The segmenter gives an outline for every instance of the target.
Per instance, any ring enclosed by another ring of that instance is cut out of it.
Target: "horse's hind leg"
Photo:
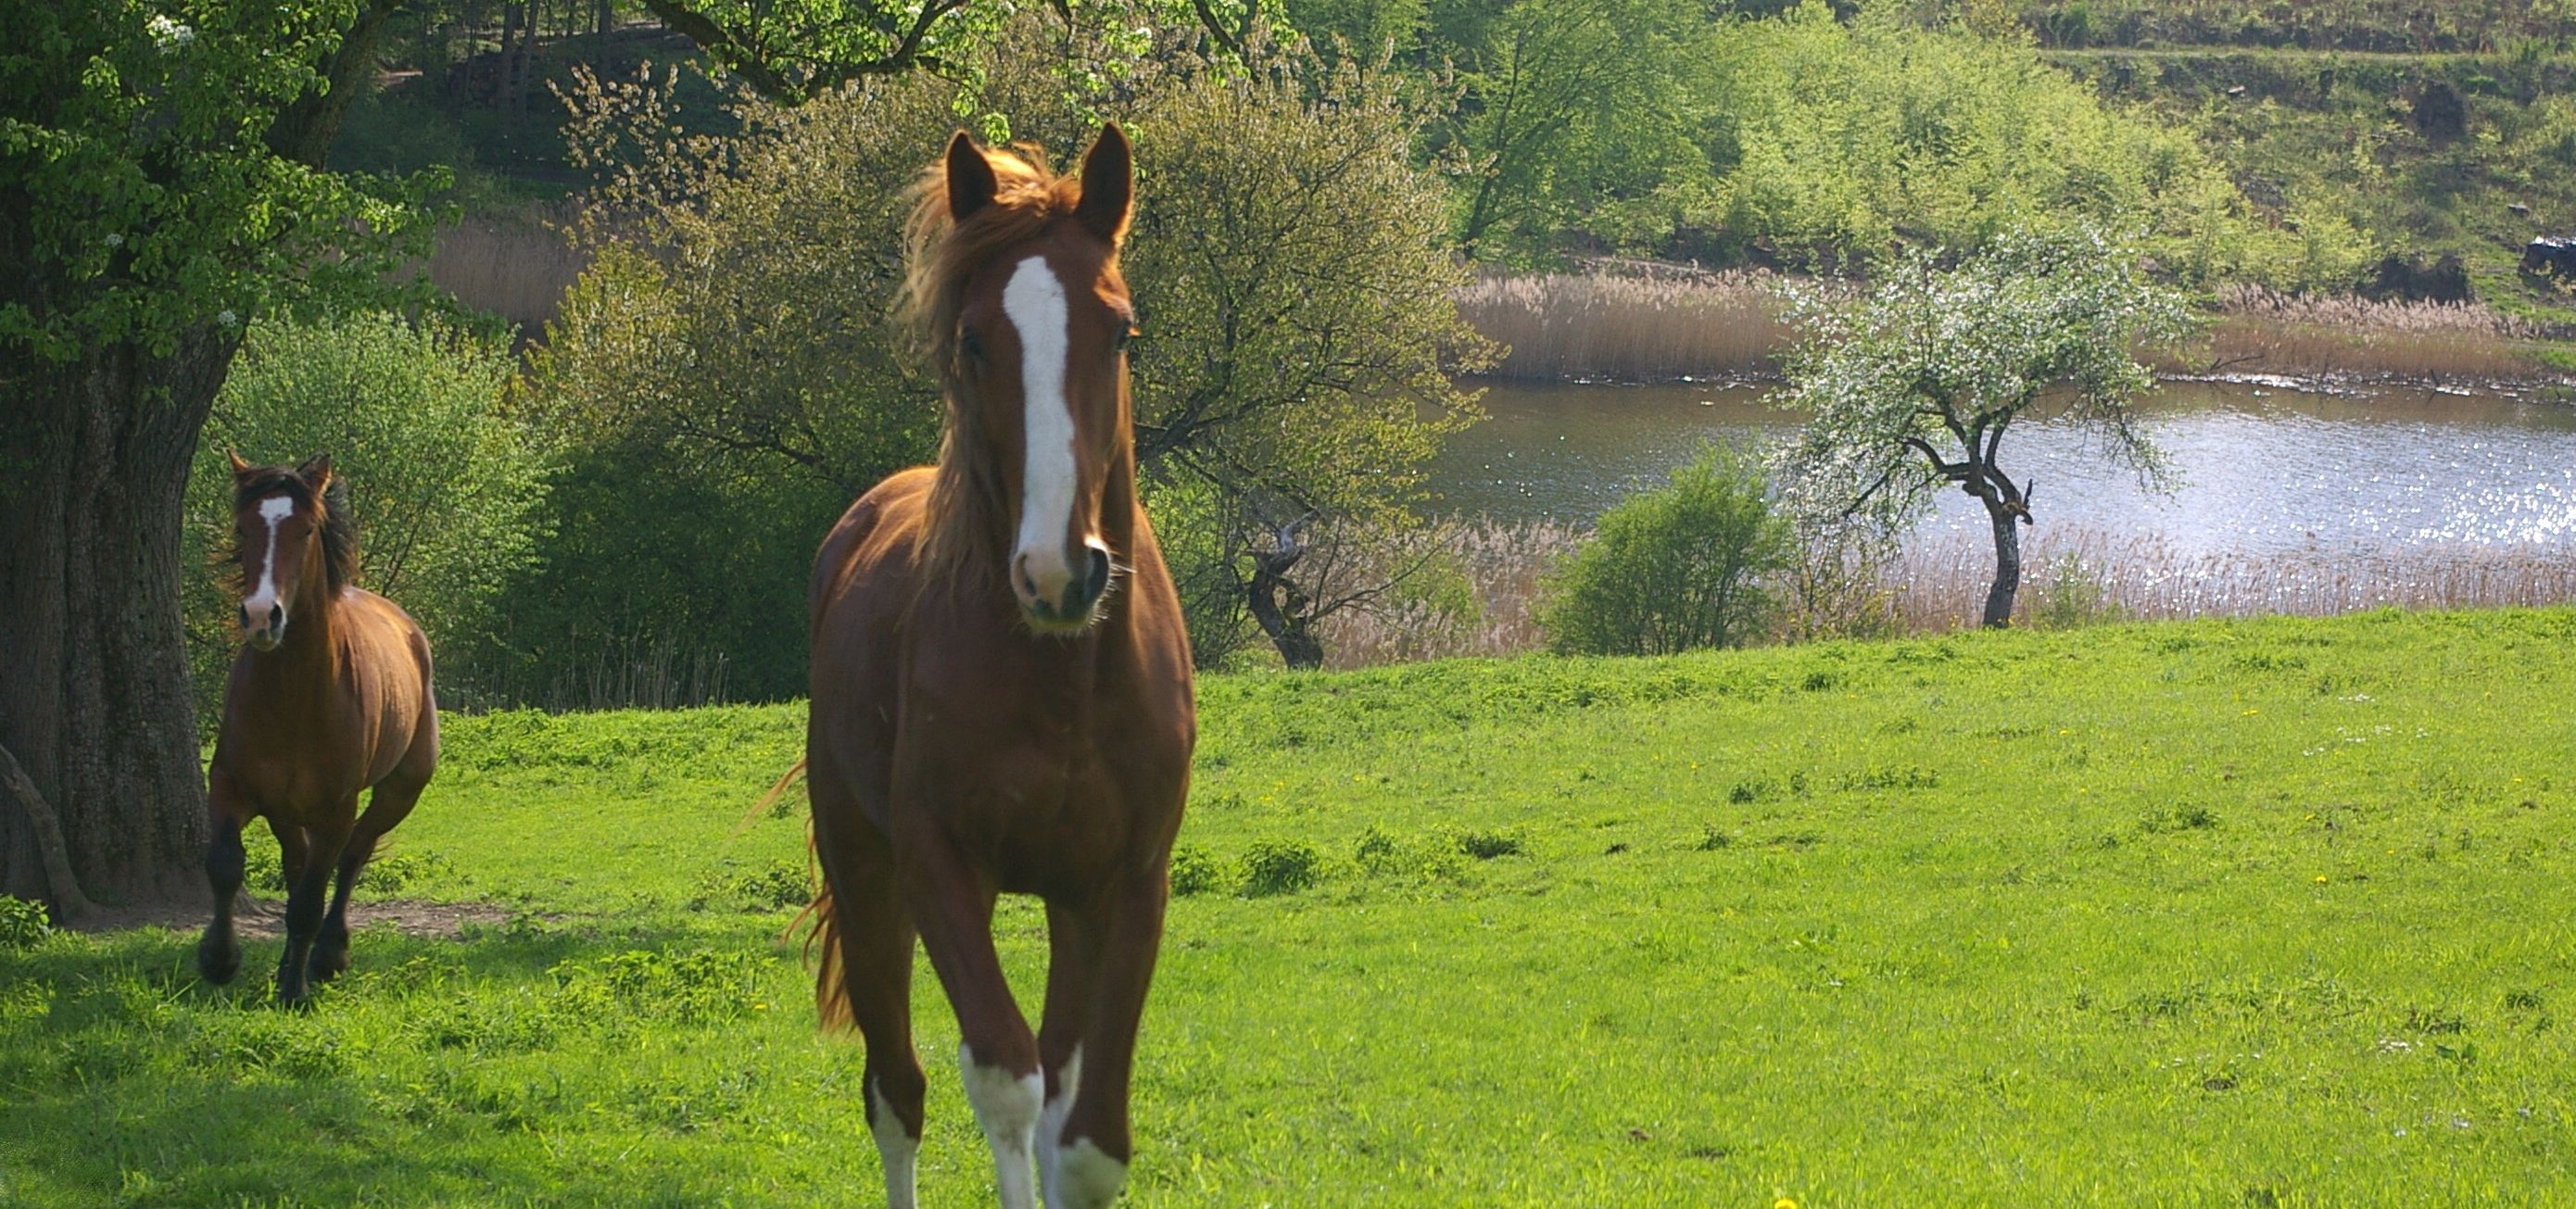
[[[346,914],[353,887],[373,855],[379,839],[408,817],[435,771],[439,743],[434,702],[427,705],[422,724],[400,763],[371,791],[366,812],[356,820],[347,845],[337,863],[335,893],[316,946],[313,961],[313,977],[328,981],[349,967],[349,931]]]
[[[358,819],[336,866],[336,884],[331,903],[318,935],[312,959],[312,975],[317,980],[330,980],[349,968],[350,933],[346,913],[353,889],[383,835],[408,814],[425,787],[423,783],[388,780],[372,791],[366,812]]]
[[[290,884],[286,925],[286,945],[278,971],[278,999],[291,1006],[302,1004],[309,995],[312,951],[324,917],[324,900],[329,891],[333,870],[349,840],[357,807],[353,798],[334,812],[331,819],[305,829],[310,845],[305,866]]]
[[[889,1209],[912,1209],[916,1204],[916,1160],[924,1125],[925,1079],[911,1039],[909,995],[916,932],[899,894],[890,844],[862,815],[840,778],[818,768],[809,775],[817,852],[831,900],[830,925],[840,991],[865,1047],[863,1081],[866,1119],[882,1160]]]

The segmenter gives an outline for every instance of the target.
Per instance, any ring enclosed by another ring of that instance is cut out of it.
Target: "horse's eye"
[[[982,342],[974,330],[970,328],[961,330],[960,348],[968,358],[978,361],[983,360],[984,352]]]

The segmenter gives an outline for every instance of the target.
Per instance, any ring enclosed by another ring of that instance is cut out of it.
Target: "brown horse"
[[[1087,152],[1078,181],[958,135],[921,183],[912,224],[906,316],[944,387],[945,423],[939,465],[898,472],[856,501],[820,548],[812,583],[812,696],[807,753],[815,848],[825,883],[813,909],[823,956],[816,996],[826,1023],[854,1025],[865,1041],[867,1117],[883,1160],[890,1205],[912,1207],[925,1082],[911,1042],[908,994],[916,931],[959,1019],[964,1088],[993,1153],[1005,1209],[1033,1206],[1032,1162],[1055,1209],[1105,1205],[1119,1193],[1132,1152],[1127,1117],[1131,1060],[1164,919],[1169,852],[1181,818],[1195,733],[1192,675],[1177,596],[1139,501],[1124,354],[1133,314],[1115,262],[1132,192],[1129,143],[1114,125]],[[1046,901],[1051,948],[1042,1024],[1034,1039],[1005,981],[989,930],[997,894],[1030,893]]]
[[[209,774],[211,837],[206,860],[215,913],[198,947],[199,970],[209,982],[228,983],[241,964],[231,916],[244,869],[243,826],[264,816],[278,840],[289,891],[286,946],[276,979],[281,1001],[303,1003],[312,980],[331,978],[348,967],[347,899],[379,838],[408,814],[434,772],[439,743],[428,644],[419,626],[395,603],[354,586],[358,540],[343,486],[324,455],[297,467],[253,467],[231,454],[234,481],[235,551],[242,593],[238,619],[248,644],[233,664]],[[325,919],[322,902],[336,869],[338,882]],[[362,818],[356,798],[371,786],[374,793]]]

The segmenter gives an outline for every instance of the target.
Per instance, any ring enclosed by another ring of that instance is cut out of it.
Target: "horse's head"
[[[1031,628],[1069,634],[1093,624],[1120,555],[1103,536],[1104,493],[1114,468],[1131,457],[1124,348],[1135,329],[1130,299],[1116,262],[1133,195],[1130,148],[1117,126],[1107,126],[1085,156],[1077,189],[1014,156],[982,151],[961,131],[951,142],[940,168],[946,236],[937,256],[955,275],[931,310],[954,325],[927,335],[944,364],[951,404],[951,441],[970,439],[989,462],[992,492],[1007,501],[1009,538],[1004,575]]]
[[[345,573],[338,547],[348,526],[333,511],[345,494],[332,491],[336,482],[327,455],[320,455],[295,468],[251,466],[236,453],[228,453],[234,479],[234,550],[242,596],[237,615],[245,638],[258,650],[274,650],[282,641],[307,574],[338,581]]]

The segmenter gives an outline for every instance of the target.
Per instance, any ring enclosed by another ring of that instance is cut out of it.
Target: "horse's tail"
[[[746,812],[739,822],[733,834],[739,836],[750,828],[756,818],[769,810],[807,770],[807,758],[801,756]]]
[[[814,897],[782,935],[782,941],[804,928],[803,952],[806,962],[816,970],[815,996],[819,1025],[826,1030],[846,1031],[856,1027],[846,984],[841,975],[841,957],[838,941],[838,920],[830,885],[820,869],[812,823],[809,818],[808,845]]]

